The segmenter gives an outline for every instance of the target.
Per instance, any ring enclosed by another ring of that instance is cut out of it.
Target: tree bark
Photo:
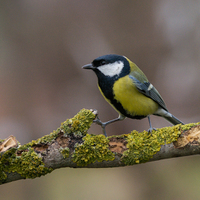
[[[2,184],[21,179],[31,178],[35,178],[49,173],[55,169],[63,167],[71,167],[75,168],[79,167],[96,168],[116,167],[132,165],[147,162],[163,159],[198,154],[200,153],[199,142],[200,144],[200,125],[198,124],[177,125],[173,127],[166,127],[152,132],[151,134],[146,131],[139,133],[137,131],[133,131],[129,134],[125,134],[120,136],[111,136],[107,138],[103,135],[90,135],[86,133],[96,117],[97,111],[82,109],[76,116],[63,122],[59,128],[48,135],[45,136],[22,146],[20,146],[16,139],[12,136],[5,140],[0,140],[0,184]]]

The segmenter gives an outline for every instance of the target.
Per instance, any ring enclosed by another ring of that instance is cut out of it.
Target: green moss
[[[96,116],[91,110],[83,109],[80,112],[71,119],[69,119],[62,123],[60,128],[65,134],[69,134],[73,133],[75,135],[73,136],[81,137],[86,135],[87,131],[90,127],[94,120]]]
[[[20,174],[24,177],[29,178],[33,178],[41,176],[51,172],[53,169],[45,167],[41,157],[40,158],[36,152],[35,152],[33,148],[29,148],[28,151],[29,152],[22,152],[21,156],[16,157],[15,161],[12,163],[15,164],[11,168],[9,172],[15,172],[15,171]]]
[[[0,182],[6,180],[7,176],[5,172],[3,171],[0,172]],[[1,170],[1,166],[0,169]]]
[[[58,134],[60,131],[59,127],[58,129],[53,131],[53,132],[48,135],[46,135],[36,140],[32,140],[32,141],[24,145],[20,146],[18,150],[20,151],[22,150],[26,150],[28,148],[38,144],[46,144],[50,143],[57,138]]]
[[[159,129],[156,131],[152,131],[152,133],[149,133],[146,131],[139,133],[137,131],[133,131],[128,135],[127,136],[127,146],[128,150],[127,150],[123,153],[122,160],[126,165],[133,165],[133,164],[146,162],[153,157],[153,155],[160,151],[161,145],[168,144],[169,144],[177,140],[178,137],[181,133],[181,125],[177,125],[172,127],[167,127]]]
[[[45,167],[41,157],[40,158],[36,152],[35,152],[33,148],[29,148],[27,151],[21,152],[23,153],[19,156],[18,157],[15,153],[16,149],[10,149],[0,156],[0,169],[1,167],[0,179],[1,181],[7,178],[6,172],[7,173],[15,172],[21,175],[22,177],[27,178],[33,178],[41,176],[51,172],[53,169]]]
[[[87,165],[95,162],[96,161],[101,162],[103,161],[114,160],[115,156],[114,155],[109,149],[109,140],[103,135],[97,135],[95,136],[87,134],[84,138],[83,137],[84,143],[82,144],[77,144],[74,154],[72,156],[73,163],[74,162],[79,166],[87,166]]]
[[[10,166],[10,164],[15,157],[15,154],[14,154],[16,150],[16,148],[11,148],[13,149],[8,150],[3,154],[2,152],[0,155],[0,181],[2,181],[6,179],[7,178],[6,171],[7,173]]]
[[[59,150],[63,156],[63,158],[68,158],[69,156],[70,151],[68,147],[62,148],[61,146]]]
[[[71,119],[68,119],[64,122],[63,122],[59,128],[48,135],[38,139],[39,140],[34,140],[26,144],[21,146],[17,149],[13,148],[1,154],[0,155],[0,181],[4,181],[7,177],[7,173],[15,172],[26,178],[33,178],[50,173],[53,169],[45,167],[41,157],[34,151],[33,146],[39,144],[46,144],[50,143],[57,138],[62,131],[65,134],[73,134],[77,137],[83,137],[86,133],[96,116],[92,111],[84,109],[83,108],[80,112]],[[67,148],[62,149],[61,152],[64,158],[67,158],[69,155],[69,148],[65,147]],[[4,140],[0,140],[1,143]]]
[[[189,130],[191,128],[200,124],[200,122],[196,123],[190,123],[182,126],[181,129],[184,131]]]
[[[50,143],[57,138],[58,135],[62,130],[65,135],[73,133],[76,137],[81,137],[85,135],[86,135],[87,131],[90,127],[94,120],[96,116],[95,115],[91,110],[83,109],[72,118],[67,120],[63,122],[59,128],[48,135],[43,136],[43,137],[36,140],[32,140],[32,141],[20,147],[19,150],[24,150],[35,145],[40,144],[45,144]]]

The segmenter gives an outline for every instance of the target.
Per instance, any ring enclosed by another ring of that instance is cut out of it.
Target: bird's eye
[[[105,65],[106,63],[105,59],[104,61],[103,59],[101,62],[100,60],[100,65]]]

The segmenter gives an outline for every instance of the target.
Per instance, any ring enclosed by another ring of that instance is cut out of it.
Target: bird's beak
[[[88,64],[86,65],[85,65],[81,68],[86,69],[94,69],[94,68],[92,64]]]

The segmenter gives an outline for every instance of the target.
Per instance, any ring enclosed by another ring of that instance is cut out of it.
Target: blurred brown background
[[[81,70],[81,66],[90,62],[95,58],[102,55],[112,53],[125,55],[137,64],[145,73],[164,98],[168,108],[172,113],[186,123],[200,121],[200,108],[199,104],[200,98],[199,88],[200,80],[200,1],[190,0],[159,0],[99,1],[85,0],[63,1],[25,0],[11,1],[0,1],[0,91],[1,95],[0,102],[0,138],[5,138],[14,134],[22,144],[47,134],[58,127],[66,118],[72,118],[81,108],[94,108],[99,111],[100,117],[103,121],[119,116],[107,103],[100,94],[97,87],[97,80],[93,72]],[[86,200],[95,199],[123,200],[138,199],[198,199],[200,194],[199,189],[200,180],[199,169],[199,157],[193,156],[182,158],[172,159],[121,168],[109,169],[61,169],[43,177],[32,180],[22,180],[0,186],[0,199],[59,199],[75,200],[82,199]],[[114,124],[107,127],[107,135],[127,133],[134,129],[141,131],[149,128],[147,119],[138,121],[127,119],[125,121]],[[169,126],[168,122],[158,117],[152,117],[153,127]],[[92,125],[89,133],[101,134],[101,128],[96,125]]]

